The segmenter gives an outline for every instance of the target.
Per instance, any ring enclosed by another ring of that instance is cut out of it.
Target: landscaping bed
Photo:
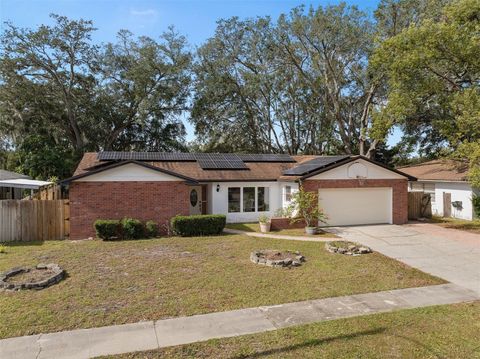
[[[40,291],[0,292],[0,306],[2,313],[0,324],[0,337],[2,338],[80,328],[84,328],[206,313],[344,295],[444,283],[444,281],[409,267],[377,253],[357,257],[332,255],[324,250],[324,243],[250,237],[243,235],[222,235],[211,237],[176,237],[129,241],[58,241],[11,243],[7,245],[7,254],[0,256],[0,273],[17,266],[32,267],[39,263],[56,263],[68,273],[67,277],[57,284]],[[251,252],[262,248],[298,251],[308,259],[307,263],[292,270],[282,270],[265,266],[254,265],[250,260]]]
[[[230,338],[220,339],[146,352],[141,352],[109,357],[118,359],[189,358],[306,358],[419,358],[480,358],[480,332],[479,328],[480,316],[480,301],[472,303],[438,306],[371,315],[312,324],[263,333]]]
[[[273,234],[284,235],[298,236],[315,237],[324,237],[339,238],[335,234],[323,231],[320,228],[318,233],[314,235],[310,235],[306,234],[304,228],[293,228],[289,229],[286,229],[271,231],[267,233]],[[259,223],[230,223],[226,225],[226,228],[237,230],[241,230],[247,232],[256,232],[260,233],[260,228]]]

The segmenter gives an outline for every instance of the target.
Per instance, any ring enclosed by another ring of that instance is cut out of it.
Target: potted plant
[[[305,229],[306,234],[312,235],[317,233],[318,222],[326,223],[327,216],[319,206],[318,203],[318,193],[306,191],[301,186],[298,191],[292,194],[292,203],[290,213],[293,213],[290,219],[290,223],[295,223],[300,221],[304,221],[306,226]]]
[[[260,215],[259,218],[260,231],[263,233],[265,233],[270,232],[271,222],[270,218],[268,216],[264,215]]]

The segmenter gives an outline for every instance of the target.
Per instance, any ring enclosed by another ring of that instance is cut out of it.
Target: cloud
[[[157,15],[157,11],[153,9],[147,9],[143,10],[130,10],[130,14],[134,16],[155,16]]]

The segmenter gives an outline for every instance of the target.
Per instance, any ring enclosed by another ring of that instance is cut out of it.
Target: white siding
[[[76,180],[75,182],[101,182],[124,181],[178,181],[183,179],[164,173],[133,163],[129,163],[124,165],[113,168]]]
[[[401,175],[377,165],[361,159],[346,164],[314,176],[309,178],[309,180],[324,179],[334,179],[338,180],[345,179],[366,178],[371,179],[401,179],[406,177]]]
[[[469,220],[473,220],[473,210],[472,201],[473,191],[470,184],[466,182],[435,182],[435,202],[432,206],[432,213],[435,215],[443,216],[444,209],[443,208],[443,192],[451,193],[451,201],[461,201],[463,209],[459,210],[452,206],[451,211],[452,217]]]

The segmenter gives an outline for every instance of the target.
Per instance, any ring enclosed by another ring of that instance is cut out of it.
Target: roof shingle
[[[405,173],[415,177],[419,180],[460,181],[467,181],[468,169],[468,164],[462,161],[448,160],[445,159],[441,160],[435,160],[415,165],[400,167],[398,169]]]

